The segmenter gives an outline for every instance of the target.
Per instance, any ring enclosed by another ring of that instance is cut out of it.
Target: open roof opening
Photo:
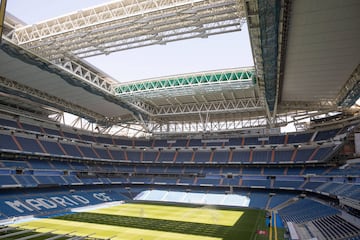
[[[243,31],[212,36],[206,39],[198,38],[169,43],[166,45],[156,45],[117,52],[106,56],[104,55],[89,58],[85,59],[95,66],[101,69],[119,82],[126,82],[180,74],[221,69],[249,66],[254,66],[248,32],[245,24],[241,30]]]
[[[247,26],[243,22],[239,23],[239,27],[227,28],[223,28],[219,29],[220,34],[213,31],[214,27],[205,22],[200,24],[199,32],[194,39],[192,33],[178,37],[168,33],[170,31],[164,31],[157,33],[149,32],[163,39],[157,43],[152,43],[148,46],[142,48],[140,44],[123,51],[113,51],[108,49],[98,55],[88,57],[87,53],[78,55],[80,58],[85,56],[87,61],[119,82],[125,82],[165,76],[196,72],[239,67],[245,67],[254,65]],[[27,24],[34,24],[54,18],[54,16],[61,16],[82,11],[86,11],[89,7],[115,1],[105,1],[97,0],[67,4],[63,1],[53,1],[50,8],[46,2],[39,0],[31,2],[32,9],[36,6],[40,9],[46,7],[47,11],[40,11],[36,16],[29,11],[22,11],[28,7],[19,8],[20,3],[16,1],[11,1],[6,10],[23,21]],[[152,28],[163,25],[154,24],[146,18],[146,25]],[[170,30],[173,31],[190,31],[185,27],[180,30]],[[126,33],[131,32],[131,29],[125,29]],[[132,25],[137,24],[137,22],[132,22]],[[134,41],[139,41],[135,36]],[[123,23],[127,18],[119,22]],[[206,29],[204,34],[200,33]],[[77,49],[72,52],[79,52]],[[203,15],[197,16],[203,18]],[[66,48],[65,45],[60,48]],[[220,24],[228,24],[223,22]]]

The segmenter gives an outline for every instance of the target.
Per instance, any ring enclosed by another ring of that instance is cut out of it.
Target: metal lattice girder
[[[156,135],[160,133],[162,137],[165,134],[173,134],[196,133],[200,133],[209,132],[213,133],[217,132],[236,131],[255,128],[259,129],[263,128],[264,130],[268,125],[268,120],[264,117],[258,117],[250,119],[226,120],[220,121],[214,120],[210,120],[205,123],[201,121],[177,121],[165,122],[157,124],[152,127],[152,133]],[[283,121],[279,120],[279,125],[284,125]]]
[[[115,94],[122,97],[127,97],[140,96],[145,98],[149,98],[163,96],[172,96],[198,93],[202,91],[211,92],[217,92],[229,89],[244,89],[254,87],[256,81],[254,73],[254,68],[239,68],[235,69],[231,69],[209,72],[204,72],[181,75],[164,78],[159,78],[142,81],[138,81],[131,83],[125,83],[117,85],[114,85],[114,90]]]
[[[268,106],[270,111],[274,111],[275,106],[278,95],[278,91],[277,87],[278,81],[277,75],[278,59],[278,40],[279,18],[281,7],[281,0],[259,0],[258,3],[259,16],[260,34],[262,54],[263,73],[265,88],[265,95]]]
[[[339,106],[350,107],[356,103],[356,102],[360,97],[360,65],[359,63],[349,78],[339,92],[338,96],[337,96],[336,100]]]
[[[113,93],[113,90],[112,85],[116,82],[113,80],[100,76],[100,74],[93,71],[86,67],[83,62],[79,63],[78,63],[74,61],[63,59],[57,59],[54,63],[57,65],[62,67],[66,69],[75,75],[88,82],[108,92],[109,93]]]
[[[259,98],[248,98],[246,99],[240,99],[232,101],[217,101],[200,104],[194,103],[188,104],[174,105],[162,106],[154,109],[155,116],[165,116],[177,114],[187,114],[210,113],[223,113],[242,112],[246,112],[258,110],[264,110],[264,101]]]
[[[70,14],[31,25],[18,28],[9,35],[14,42],[50,59],[56,59],[68,54],[80,57],[87,57],[102,54],[108,54],[112,52],[155,44],[164,44],[168,42],[197,37],[205,37],[216,34],[241,30],[241,26],[244,22],[245,15],[243,1],[239,0],[121,0],[86,9]]]

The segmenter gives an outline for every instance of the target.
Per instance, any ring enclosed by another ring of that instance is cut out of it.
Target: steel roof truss
[[[18,28],[9,36],[13,41],[50,59],[56,59],[65,55],[63,53],[71,53],[81,57],[87,57],[102,54],[108,54],[112,52],[137,47],[155,44],[164,44],[168,42],[197,37],[204,37],[221,33],[241,30],[245,15],[243,2],[234,0],[190,0],[163,0],[159,1],[153,0],[127,0],[118,1],[87,9],[35,24]]]
[[[194,87],[207,85],[216,91],[217,89],[220,91],[226,88],[233,89],[249,88],[255,86],[254,75],[254,68],[240,68],[236,69],[230,69],[213,72],[203,72],[177,76],[140,81],[129,83],[125,83],[114,85],[114,90],[117,95],[121,96],[139,94],[139,95],[144,94],[148,97],[151,95],[159,95],[161,91],[167,90],[166,91],[175,90],[175,92],[190,91],[194,91]],[[174,91],[171,91],[170,95],[174,95]]]
[[[178,114],[186,114],[203,113],[212,112],[210,113],[231,112],[243,112],[259,110],[264,108],[264,101],[259,98],[248,98],[246,99],[239,99],[235,101],[231,100],[225,101],[217,101],[198,104],[198,103],[181,104],[177,105],[167,106],[161,106],[158,108],[154,109],[154,116],[162,116]]]
[[[54,63],[63,68],[64,68],[83,80],[92,84],[109,93],[113,93],[112,87],[113,81],[108,80],[100,76],[96,73],[88,69],[82,65],[73,61],[64,59],[59,59]]]

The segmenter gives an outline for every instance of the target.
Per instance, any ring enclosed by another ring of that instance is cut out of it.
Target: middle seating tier
[[[64,140],[58,140],[29,136],[0,133],[0,150],[7,152],[23,152],[27,154],[46,155],[86,159],[114,160],[136,162],[164,162],[185,163],[189,162],[196,163],[247,163],[245,164],[290,163],[324,162],[336,153],[339,145],[331,142],[320,145],[314,144],[305,145],[300,148],[292,145],[280,147],[264,147],[224,148],[220,146],[209,148],[164,148],[138,148],[129,146],[127,147],[111,145],[91,144],[81,143]]]

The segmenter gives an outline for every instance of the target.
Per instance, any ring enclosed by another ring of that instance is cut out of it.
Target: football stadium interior
[[[6,10],[7,1],[1,0],[0,17],[0,239],[166,239],[228,240],[239,239],[279,239],[360,240],[360,0],[125,0],[111,1],[29,25]],[[245,25],[249,36],[254,66],[186,73],[127,82],[120,82],[86,60],[90,57],[103,56],[132,49],[181,42],[240,31]]]

